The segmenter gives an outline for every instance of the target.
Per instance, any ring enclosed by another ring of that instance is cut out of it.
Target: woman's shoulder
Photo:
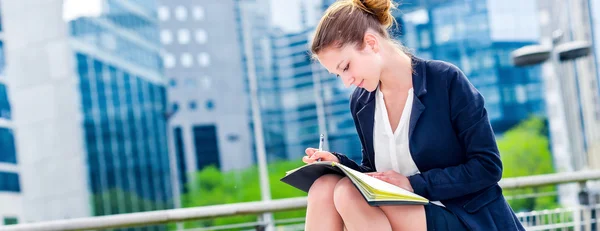
[[[439,76],[444,77],[455,76],[458,74],[462,74],[462,72],[459,67],[454,64],[447,61],[441,60],[437,60],[433,59],[429,60],[422,59],[423,64],[424,62],[427,69],[427,74],[430,75]]]
[[[425,74],[427,78],[428,83],[436,83],[441,84],[447,87],[457,82],[463,82],[468,83],[469,81],[463,72],[459,67],[452,63],[447,61],[431,59],[432,60],[420,59],[420,61],[424,64],[425,68]]]

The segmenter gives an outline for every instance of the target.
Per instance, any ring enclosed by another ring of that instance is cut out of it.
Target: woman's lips
[[[362,80],[357,86],[362,88],[364,83],[364,80]]]

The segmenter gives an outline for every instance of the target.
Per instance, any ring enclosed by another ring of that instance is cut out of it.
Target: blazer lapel
[[[413,78],[413,89],[415,89],[414,93],[412,110],[410,118],[409,127],[409,139],[411,139],[419,118],[426,108],[419,98],[427,93],[426,84],[426,68],[425,61],[420,59],[416,57],[413,57],[413,70],[414,70],[412,78]]]

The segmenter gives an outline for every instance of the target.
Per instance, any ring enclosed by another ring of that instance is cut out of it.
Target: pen
[[[319,147],[318,151],[322,151],[323,149],[324,138],[324,134],[320,134]],[[317,160],[317,161],[321,161],[321,158],[320,158],[318,159]]]

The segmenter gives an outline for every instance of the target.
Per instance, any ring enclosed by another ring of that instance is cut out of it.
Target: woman
[[[308,148],[303,161],[309,164],[317,160],[334,161],[421,195],[433,201],[430,205],[369,206],[349,180],[335,175],[327,175],[318,179],[309,189],[306,219],[306,230],[382,230],[524,230],[502,194],[502,190],[497,184],[502,174],[502,165],[492,129],[487,116],[483,98],[458,68],[446,62],[425,60],[412,56],[397,42],[391,39],[387,31],[394,20],[391,11],[396,5],[390,0],[340,0],[329,7],[319,24],[313,39],[311,50],[316,59],[330,72],[337,75],[346,86],[355,85],[356,89],[351,96],[350,108],[362,146],[362,164],[357,164],[342,154]]]

